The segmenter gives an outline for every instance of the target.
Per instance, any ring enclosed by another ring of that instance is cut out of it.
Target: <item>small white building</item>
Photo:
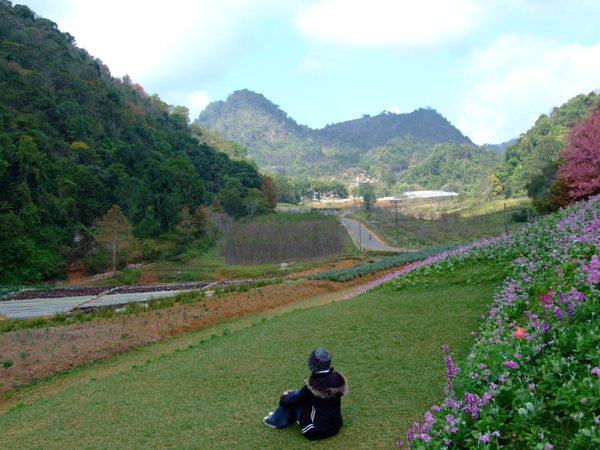
[[[399,197],[392,196],[379,198],[376,200],[383,203],[392,202],[403,200],[414,199],[442,198],[459,196],[457,192],[453,192],[441,190],[424,190],[422,191],[410,191],[402,193]]]
[[[455,192],[446,191],[442,190],[424,190],[422,191],[412,191],[404,192],[400,197],[412,199],[410,198],[420,199],[431,198],[454,197],[459,195]]]

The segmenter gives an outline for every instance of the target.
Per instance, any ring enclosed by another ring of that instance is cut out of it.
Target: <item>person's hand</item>
[[[284,391],[282,395],[285,395],[283,396],[290,394],[288,393],[292,392],[291,390],[287,390],[285,391]]]

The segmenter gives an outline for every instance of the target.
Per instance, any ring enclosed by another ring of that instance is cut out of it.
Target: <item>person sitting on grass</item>
[[[323,348],[317,348],[309,356],[307,362],[312,374],[301,389],[285,391],[280,398],[279,406],[275,412],[270,412],[263,419],[264,424],[273,428],[283,428],[296,421],[300,426],[302,434],[307,438],[313,440],[331,437],[338,433],[343,424],[341,412],[341,397],[347,393],[348,387],[345,377],[331,366],[331,355],[329,351]]]

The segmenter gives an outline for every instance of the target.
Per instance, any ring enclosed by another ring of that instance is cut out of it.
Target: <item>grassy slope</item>
[[[445,377],[441,344],[448,343],[458,359],[465,357],[472,342],[469,332],[478,328],[480,317],[502,275],[500,266],[481,266],[458,269],[452,274],[430,275],[418,285],[398,291],[385,288],[342,302],[292,312],[192,346],[188,349],[158,358],[147,364],[78,386],[73,386],[50,398],[15,408],[0,416],[3,448],[141,448],[145,447],[206,448],[391,448],[412,421],[420,418],[425,409],[441,398]],[[307,375],[305,356],[317,345],[327,346],[334,354],[333,364],[349,378],[350,390],[342,405],[346,424],[340,435],[330,440],[311,445],[302,438],[295,427],[281,431],[269,429],[261,424],[262,415],[274,408],[279,393],[284,389],[298,386]]]

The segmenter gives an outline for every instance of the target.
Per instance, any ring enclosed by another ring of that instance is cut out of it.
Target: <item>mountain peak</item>
[[[196,121],[198,125],[215,130],[246,147],[250,156],[263,166],[289,168],[292,163],[307,166],[326,159],[333,153],[341,155],[347,160],[345,164],[357,163],[351,161],[372,148],[382,146],[391,140],[405,137],[429,145],[447,142],[463,144],[473,143],[432,107],[422,108],[409,113],[398,113],[389,109],[375,116],[365,115],[360,118],[328,125],[321,129],[315,130],[303,125],[299,125],[275,104],[259,93],[246,89],[236,91],[229,95],[226,101],[213,102],[202,112]]]

